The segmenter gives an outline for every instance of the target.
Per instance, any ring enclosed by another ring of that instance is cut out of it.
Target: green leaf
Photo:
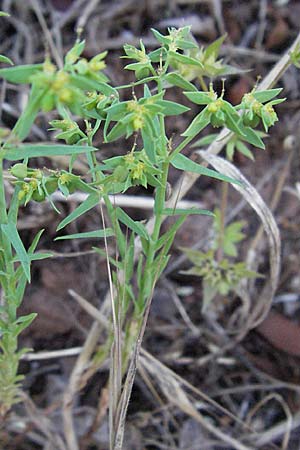
[[[158,250],[163,246],[167,245],[168,242],[173,242],[177,231],[182,225],[186,219],[188,215],[181,215],[183,216],[179,216],[179,217],[176,221],[157,241],[155,246],[156,250]]]
[[[128,126],[120,121],[113,127],[106,137],[105,141],[107,142],[111,142],[126,134],[127,127]]]
[[[206,105],[211,103],[215,101],[215,99],[207,92],[186,92],[185,90],[184,94],[189,100],[196,104],[202,105]]]
[[[197,91],[197,88],[191,83],[184,78],[179,74],[174,72],[170,72],[172,73],[168,73],[164,76],[164,80],[168,83],[174,86],[176,86],[187,91]]]
[[[141,131],[143,141],[144,149],[148,158],[149,158],[149,161],[154,164],[156,163],[155,146],[154,139],[150,132],[149,131],[148,127],[144,128],[146,129],[142,129],[142,133]]]
[[[140,236],[147,240],[151,239],[150,238],[146,229],[142,223],[137,221],[135,221],[128,216],[120,207],[116,207],[116,215],[119,220],[130,229]]]
[[[73,64],[77,61],[79,57],[82,53],[85,47],[85,42],[84,40],[82,41],[77,41],[74,45],[67,53],[65,57],[65,63],[68,64]]]
[[[193,120],[187,129],[182,134],[182,136],[187,137],[193,137],[200,133],[210,122],[209,119],[207,112],[207,108],[204,108]]]
[[[210,59],[208,58],[212,57],[215,59],[217,58],[220,50],[220,48],[225,39],[227,35],[225,34],[219,38],[212,43],[208,46],[206,47],[205,52],[205,60]]]
[[[21,144],[13,148],[6,148],[4,155],[4,158],[11,161],[15,161],[27,158],[40,157],[58,156],[65,155],[71,155],[94,151],[98,149],[90,146],[74,145],[69,145],[59,144],[55,145],[49,144]]]
[[[158,100],[156,103],[156,104],[161,106],[164,108],[163,113],[166,116],[175,115],[179,115],[190,110],[191,109],[187,107],[178,103],[166,100]]]
[[[226,127],[228,128],[232,131],[239,135],[244,137],[245,136],[244,131],[244,126],[242,129],[239,125],[239,116],[236,114],[232,115],[229,111],[226,111],[226,121],[225,119]]]
[[[151,30],[158,42],[162,43],[163,44],[169,44],[170,42],[170,37],[162,35],[162,34],[153,28],[151,28]]]
[[[217,133],[212,133],[208,135],[201,138],[191,145],[192,148],[197,148],[209,145],[213,142],[215,141],[219,134]]]
[[[98,91],[107,96],[110,96],[118,98],[118,91],[106,83],[91,79],[85,76],[79,75],[74,75],[74,74],[70,76],[70,82],[75,86],[83,90]]]
[[[93,193],[88,196],[78,207],[63,220],[60,223],[57,228],[57,232],[63,228],[67,225],[75,220],[83,214],[85,213],[97,205],[100,201],[100,194],[96,193]]]
[[[173,52],[174,51],[169,51],[169,57],[181,64],[188,65],[196,66],[202,68],[203,68],[203,64],[198,60],[194,58],[188,56]]]
[[[30,94],[29,100],[24,111],[22,113],[16,123],[12,131],[12,133],[21,140],[25,139],[29,133],[31,127],[39,111],[42,100],[46,93],[48,88],[41,90],[39,88],[33,87]]]
[[[206,312],[207,309],[209,305],[212,301],[218,292],[218,287],[212,285],[207,281],[203,281],[203,301],[201,311],[202,313]]]
[[[16,278],[20,280],[19,281],[17,286],[16,297],[16,303],[19,307],[23,299],[26,286],[26,277],[23,271],[22,270],[19,277]],[[32,262],[33,258],[34,252],[37,246],[41,236],[45,229],[41,229],[36,235],[33,240],[28,250],[28,256]],[[18,272],[19,267],[16,271]]]
[[[244,140],[249,143],[256,147],[263,149],[265,149],[265,146],[262,140],[259,135],[259,132],[254,130],[249,127],[243,127],[243,140]]]
[[[14,64],[11,59],[3,55],[0,55],[0,62],[6,63],[7,64],[14,65]]]
[[[28,255],[14,223],[9,223],[3,224],[1,226],[2,231],[10,242],[16,252],[21,264],[28,282],[30,282],[30,259]]]
[[[54,239],[55,241],[60,240],[82,239],[89,238],[93,239],[95,238],[99,238],[110,237],[114,235],[114,231],[110,228],[108,228],[104,230],[98,230],[86,232],[78,233],[62,236],[60,236]]]
[[[128,111],[128,106],[129,102],[125,101],[127,102],[116,102],[112,105],[105,109],[105,112],[107,112],[109,119],[110,120],[118,121],[124,117]]]
[[[32,313],[25,316],[21,316],[15,321],[14,325],[14,329],[13,334],[15,337],[19,335],[24,329],[28,327],[37,316],[37,313]]]
[[[253,93],[253,97],[258,101],[262,103],[268,102],[278,95],[282,90],[282,88],[279,88],[275,89],[271,89],[263,91],[258,91]]]
[[[223,101],[223,104],[222,109],[225,113],[225,119],[226,127],[228,128],[239,135],[244,136],[244,127],[241,120],[239,116],[233,107],[229,102]]]
[[[236,143],[236,146],[237,150],[245,156],[254,161],[254,157],[252,153],[248,148],[242,141],[238,140]]]
[[[2,11],[0,11],[0,17],[8,17],[11,15],[9,13]]]
[[[177,154],[170,162],[174,167],[180,170],[197,173],[198,174],[208,176],[216,179],[233,183],[237,184],[241,184],[240,182],[210,169],[208,169],[190,159],[182,154]]]
[[[232,160],[234,155],[235,147],[236,144],[235,139],[230,139],[226,146],[226,156],[231,162]]]
[[[211,211],[207,210],[194,208],[187,209],[175,208],[177,209],[170,208],[166,208],[162,210],[163,215],[171,216],[182,215],[205,215],[214,216],[214,215]]]
[[[42,70],[43,68],[43,64],[33,64],[31,65],[22,65],[11,68],[6,68],[0,69],[0,77],[1,77],[8,81],[12,83],[19,84],[26,84],[30,83],[30,79],[32,75]]]

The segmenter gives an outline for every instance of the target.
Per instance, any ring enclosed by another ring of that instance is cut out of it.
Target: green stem
[[[220,261],[222,260],[224,253],[223,246],[224,248],[225,221],[226,212],[228,200],[228,193],[229,183],[225,182],[222,182],[221,204],[220,207],[220,227],[218,241],[217,260]]]
[[[203,91],[207,92],[208,90],[207,86],[202,76],[200,76],[198,77],[200,84],[200,85],[203,90]]]
[[[150,296],[154,286],[155,280],[155,273],[154,269],[153,264],[155,258],[156,248],[156,244],[159,238],[162,223],[164,218],[163,211],[165,203],[165,199],[169,166],[169,162],[165,161],[163,164],[163,170],[161,180],[161,186],[156,190],[155,201],[155,221],[150,243],[149,244],[148,251],[146,255],[146,261],[144,269],[144,278],[143,276],[144,283],[141,290],[139,294],[139,298],[138,305],[144,305],[146,301]]]
[[[169,162],[178,154],[192,141],[195,136],[187,136],[172,152],[169,156]]]

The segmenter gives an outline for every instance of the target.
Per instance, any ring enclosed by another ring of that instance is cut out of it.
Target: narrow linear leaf
[[[32,125],[33,124],[38,113],[40,109],[41,102],[46,93],[49,88],[41,89],[33,87],[30,94],[29,100],[24,110],[17,121],[12,131],[12,133],[21,141],[25,139],[29,133]]]
[[[189,172],[193,172],[198,174],[203,175],[217,179],[237,184],[242,184],[236,180],[226,176],[219,173],[214,170],[208,169],[190,159],[182,154],[177,154],[170,162],[175,168]]]
[[[114,231],[110,228],[108,228],[104,230],[98,230],[86,232],[78,233],[62,236],[60,236],[54,239],[55,241],[60,240],[82,239],[89,238],[93,239],[95,238],[99,238],[110,237],[114,235]]]
[[[149,240],[150,239],[148,233],[146,229],[141,222],[135,221],[128,216],[119,206],[116,210],[116,214],[118,219],[125,225],[130,229],[140,236],[147,240]]]
[[[100,199],[100,194],[96,193],[93,193],[88,196],[78,207],[63,220],[60,223],[57,228],[57,231],[59,231],[82,215],[94,207],[99,203]]]
[[[28,256],[30,261],[33,261],[46,259],[52,257],[53,257],[53,253],[47,252],[43,253],[36,253],[30,254],[29,252]],[[12,260],[15,262],[20,262],[20,260],[18,256],[17,256]]]
[[[4,159],[12,161],[20,160],[26,158],[40,157],[57,156],[70,155],[83,153],[88,152],[96,151],[97,149],[93,147],[89,146],[73,145],[67,145],[61,144],[57,145],[47,144],[21,144],[13,148],[6,148],[4,155]]]
[[[161,212],[165,215],[171,216],[182,215],[203,215],[214,216],[214,215],[211,211],[203,209],[192,208],[188,209],[179,209],[181,208],[176,209],[170,208],[166,208]]]
[[[10,242],[16,252],[23,269],[28,282],[30,282],[30,259],[28,255],[14,223],[9,223],[3,224],[1,226],[2,231]]]

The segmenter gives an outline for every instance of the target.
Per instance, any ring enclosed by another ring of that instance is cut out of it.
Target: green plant
[[[0,69],[0,76],[12,83],[28,83],[31,87],[28,103],[13,129],[2,137],[0,153],[0,279],[3,299],[0,314],[1,347],[0,362],[0,396],[1,412],[5,413],[18,398],[18,387],[20,378],[16,373],[21,352],[17,350],[17,338],[20,332],[31,323],[35,316],[17,317],[17,310],[22,301],[26,284],[30,279],[30,266],[32,261],[52,256],[35,252],[42,231],[38,233],[29,248],[25,248],[17,229],[18,209],[32,201],[49,200],[56,210],[51,195],[57,188],[66,196],[77,190],[87,193],[87,198],[58,225],[59,232],[76,219],[104,201],[110,223],[107,228],[102,213],[102,227],[89,232],[60,236],[56,239],[103,238],[105,245],[95,250],[106,255],[111,289],[112,329],[110,339],[114,341],[111,374],[114,397],[111,403],[111,449],[121,440],[117,422],[126,409],[126,402],[122,402],[121,381],[131,357],[132,344],[141,340],[155,285],[168,262],[170,249],[176,233],[189,214],[213,214],[207,210],[166,208],[166,195],[170,165],[181,171],[194,172],[228,182],[235,181],[190,159],[181,153],[206,126],[220,127],[225,126],[235,134],[235,138],[264,149],[261,132],[255,129],[259,121],[268,129],[277,119],[272,106],[282,100],[272,100],[280,93],[280,89],[273,89],[262,92],[253,92],[238,105],[234,106],[224,99],[224,88],[219,96],[211,82],[208,89],[202,77],[224,74],[228,69],[217,57],[223,37],[206,49],[199,49],[191,35],[189,27],[170,29],[166,36],[152,30],[160,46],[149,54],[141,41],[140,49],[125,44],[125,58],[134,60],[124,68],[134,72],[135,80],[128,86],[112,87],[103,72],[105,53],[100,53],[89,61],[81,56],[84,49],[84,41],[78,40],[65,57],[63,67],[59,70],[47,57],[44,63]],[[154,187],[154,223],[152,229],[147,228],[142,221],[136,221],[111,201],[110,194],[123,193],[131,186]],[[166,132],[166,122],[169,116],[180,115],[189,111],[189,107],[166,99],[170,86],[182,89],[187,100],[204,107],[182,133],[183,140],[176,146]],[[57,118],[49,122],[58,142],[38,144],[24,143],[37,116],[41,112],[56,111]],[[128,148],[121,155],[101,161],[101,150],[94,146],[95,133],[103,133],[104,145],[124,138],[129,140]],[[70,155],[69,171],[35,167],[34,158]],[[74,162],[79,154],[85,154],[90,171],[82,177],[73,173]],[[4,193],[4,176],[14,185],[14,193],[8,204]],[[235,279],[248,274],[243,266],[230,267],[226,269]],[[165,216],[175,216],[176,220],[168,230],[163,232],[161,227]],[[107,239],[114,236],[117,250],[115,255],[108,255]],[[133,90],[130,99],[123,99],[122,91],[128,87]],[[4,161],[14,162],[8,175],[4,174]],[[203,90],[199,91],[192,81],[199,79]],[[138,240],[143,248],[136,261]],[[235,239],[230,241],[233,249],[239,230],[235,230]],[[138,98],[135,92],[140,86],[144,89]],[[260,102],[259,108],[254,108],[254,102]]]
[[[238,291],[239,283],[244,279],[261,277],[258,273],[247,269],[246,263],[240,261],[236,262],[238,253],[236,244],[242,241],[246,237],[242,230],[245,224],[239,221],[233,222],[225,227],[223,224],[222,212],[216,208],[214,219],[214,237],[211,242],[210,248],[207,252],[203,252],[186,248],[181,248],[193,265],[189,270],[182,272],[188,275],[200,276],[203,280],[203,295],[202,312],[204,312],[216,295],[227,296],[230,291],[234,292],[238,295]]]

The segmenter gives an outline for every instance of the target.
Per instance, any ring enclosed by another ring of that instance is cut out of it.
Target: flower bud
[[[28,172],[28,170],[27,166],[23,163],[18,163],[16,164],[10,168],[10,173],[17,178],[21,178],[22,179],[26,177]]]

